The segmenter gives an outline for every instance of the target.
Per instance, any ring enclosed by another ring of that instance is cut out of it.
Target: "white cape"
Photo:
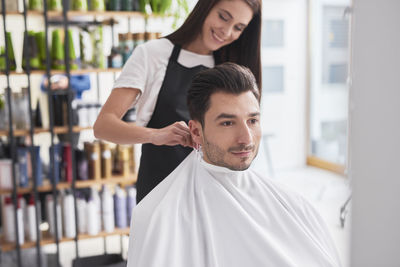
[[[171,174],[145,197],[133,210],[128,257],[128,267],[217,267],[300,266],[309,267],[340,266],[338,255],[324,222],[314,209],[300,196],[291,192],[251,170],[241,171],[232,171],[226,168],[211,165],[203,161],[197,152],[192,152]]]

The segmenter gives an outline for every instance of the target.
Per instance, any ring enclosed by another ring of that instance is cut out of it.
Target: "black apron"
[[[163,128],[178,121],[185,121],[187,124],[190,118],[187,106],[187,92],[190,86],[192,78],[199,72],[208,68],[200,65],[192,68],[185,67],[177,62],[181,48],[175,45],[169,60],[164,80],[159,93],[154,112],[147,126],[150,128]],[[189,147],[178,146],[158,146],[151,144],[142,144],[142,152],[138,174],[137,186],[137,204],[141,200],[179,165],[193,149]]]

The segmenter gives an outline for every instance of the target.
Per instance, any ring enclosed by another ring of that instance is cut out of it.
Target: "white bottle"
[[[98,230],[97,220],[98,222],[97,213],[97,206],[92,196],[91,196],[88,201],[87,204],[87,233],[90,235],[96,235],[100,232]]]
[[[28,228],[27,211],[27,206],[26,199],[21,195],[19,195],[18,198],[18,203],[21,208],[23,216],[23,223],[24,235],[27,236],[28,234]]]
[[[114,204],[113,197],[111,193],[106,185],[104,185],[103,188],[101,198],[102,208],[102,212],[103,230],[108,233],[109,233],[113,232],[115,228],[114,213]]]
[[[46,206],[47,216],[49,224],[49,231],[52,236],[55,236],[56,231],[55,228],[54,206],[55,205],[52,194],[50,194],[46,196]],[[59,198],[58,196],[57,199],[56,203],[57,225],[58,229],[57,234],[59,240],[62,236],[62,217],[61,206],[58,200]]]
[[[101,230],[101,201],[98,190],[96,188],[92,187],[91,190],[91,195],[95,204],[96,210],[94,219],[97,232],[100,232]]]
[[[5,197],[4,203],[3,220],[3,224],[4,228],[3,232],[5,237],[5,240],[9,242],[15,242],[15,236],[14,209],[12,203],[12,201],[10,197]]]
[[[63,196],[63,217],[64,233],[65,237],[70,238],[74,238],[76,235],[75,219],[74,198],[72,194],[71,194],[69,190],[66,190],[64,195]]]
[[[35,242],[37,239],[36,219],[35,207],[34,198],[32,194],[31,196],[28,203],[27,210],[27,217],[25,221],[27,222],[26,233],[27,239],[30,241]]]
[[[24,223],[23,210],[21,204],[25,203],[26,206],[26,200],[25,202],[24,198],[22,202],[20,197],[17,203],[17,216],[18,234],[18,242],[21,246],[23,244],[25,239],[24,234]]]
[[[78,223],[78,232],[79,234],[83,234],[87,233],[87,203],[84,197],[82,196],[77,196],[77,205]]]
[[[137,192],[136,188],[132,187],[131,187],[127,189],[127,196],[128,194],[127,201],[127,209],[128,225],[130,225],[132,214],[133,209],[136,205],[136,198]]]

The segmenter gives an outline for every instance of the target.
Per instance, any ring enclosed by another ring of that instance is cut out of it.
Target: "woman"
[[[193,146],[187,123],[190,118],[186,104],[186,94],[193,76],[202,70],[227,61],[233,62],[246,66],[252,70],[261,89],[260,58],[261,7],[261,0],[199,0],[197,4],[183,25],[175,32],[165,38],[151,41],[137,47],[125,65],[121,74],[114,84],[113,90],[101,111],[94,126],[94,133],[97,138],[121,144],[132,144],[143,143],[137,184],[137,203],[177,167],[191,151]],[[128,124],[120,120],[126,111],[136,103],[138,107],[137,120],[136,124]]]

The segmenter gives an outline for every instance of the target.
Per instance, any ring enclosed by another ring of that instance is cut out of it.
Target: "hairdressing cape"
[[[301,197],[285,189],[252,170],[236,171],[208,164],[202,160],[198,153],[194,151],[167,177],[142,200],[133,210],[128,257],[128,267],[261,267],[268,266],[273,267],[298,266],[311,267],[340,266],[338,255],[326,226],[317,212]]]

